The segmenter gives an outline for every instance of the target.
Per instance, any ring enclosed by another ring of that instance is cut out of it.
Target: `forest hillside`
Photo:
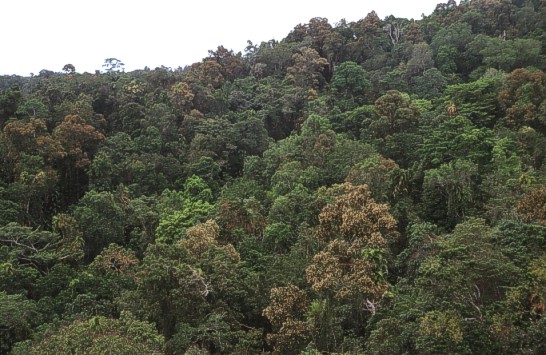
[[[330,23],[326,18],[314,18],[293,28],[284,39],[251,43],[239,54],[220,45],[199,62],[177,69],[162,67],[125,72],[122,58],[106,58],[101,72],[79,73],[72,63],[28,77],[0,76],[0,354],[444,354],[546,354],[546,5],[540,0],[450,0],[419,20],[363,14],[357,22]]]

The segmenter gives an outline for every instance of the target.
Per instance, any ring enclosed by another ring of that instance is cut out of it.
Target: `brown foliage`
[[[300,290],[297,286],[291,285],[284,287],[273,288],[270,292],[270,304],[263,310],[263,314],[277,330],[275,333],[268,334],[267,338],[268,342],[274,346],[275,353],[284,353],[291,352],[305,345],[307,341],[310,329],[308,323],[300,320],[309,308],[307,297],[304,290]]]
[[[304,290],[300,290],[297,286],[291,285],[284,287],[272,288],[270,292],[270,304],[263,311],[263,315],[275,326],[280,326],[288,319],[296,319],[302,316],[307,311],[308,307],[307,297]]]
[[[371,35],[369,34],[374,34],[379,30],[381,29],[381,21],[379,17],[375,11],[371,11],[371,12],[367,14],[365,18],[357,23],[362,31],[366,34]]]
[[[209,56],[215,60],[221,67],[221,73],[226,80],[232,81],[240,77],[244,74],[244,65],[240,53],[236,56],[233,51],[229,50],[222,46],[218,46],[216,51],[209,51]]]
[[[290,319],[285,322],[277,333],[271,333],[267,335],[267,341],[274,346],[274,354],[285,354],[298,353],[298,350],[303,348],[309,340],[309,324],[305,322]]]
[[[540,70],[530,70],[521,68],[515,70],[506,77],[504,89],[500,92],[498,97],[500,102],[506,107],[506,121],[507,125],[513,128],[520,128],[523,126],[530,126],[536,129],[541,128],[545,126],[544,115],[546,108],[546,73]]]
[[[225,79],[222,73],[222,67],[217,61],[212,58],[207,58],[202,62],[193,64],[190,68],[190,75],[189,79],[192,83],[197,80],[202,85],[211,89],[216,89],[220,87],[223,83]]]
[[[9,152],[11,158],[15,158],[22,152],[40,155],[48,160],[63,157],[65,154],[59,142],[51,137],[47,130],[46,124],[44,120],[40,119],[31,118],[27,124],[21,121],[14,121],[7,124],[3,130],[3,135],[9,143]]]
[[[84,119],[76,115],[67,115],[64,119],[54,130],[54,137],[59,140],[67,155],[70,158],[74,161],[77,168],[87,168],[90,164],[90,152],[95,149],[98,143],[104,140],[104,135],[96,130],[93,126],[88,124]]]
[[[318,235],[320,240],[324,242],[328,242],[336,238],[341,238],[350,243],[357,241],[361,243],[362,247],[371,248],[381,248],[386,246],[387,242],[387,237],[397,235],[395,230],[396,224],[396,220],[389,214],[387,205],[376,203],[372,197],[367,185],[362,185],[354,186],[348,182],[333,188],[335,192],[339,194],[334,203],[329,204],[323,208],[319,216],[320,225]]]
[[[517,212],[523,215],[524,220],[529,223],[534,222],[541,224],[546,226],[546,188],[538,188],[529,192],[517,205]]]
[[[220,229],[217,223],[212,220],[207,220],[206,222],[198,224],[188,229],[185,237],[178,241],[178,244],[188,250],[192,255],[194,257],[198,259],[206,253],[211,246],[220,248],[225,250],[232,260],[233,262],[237,263],[240,259],[240,255],[231,244],[221,245],[218,240],[220,233]]]
[[[134,270],[139,262],[133,252],[127,250],[120,246],[112,244],[101,252],[101,254],[97,256],[93,262],[93,266],[99,271],[104,273],[111,272],[122,274],[126,276],[134,277]]]
[[[287,68],[287,73],[286,78],[297,86],[307,88],[316,88],[325,80],[321,73],[325,69],[328,64],[328,61],[320,56],[317,51],[311,48],[302,48],[299,53],[293,54],[292,59],[294,64]]]
[[[353,296],[357,294],[373,299],[379,298],[387,290],[387,285],[379,271],[384,266],[380,254],[387,247],[387,238],[396,236],[396,220],[389,214],[387,205],[375,203],[366,185],[354,186],[348,183],[334,187],[333,191],[337,196],[334,202],[325,206],[319,216],[320,223],[318,233],[319,240],[326,244],[325,248],[314,256],[306,271],[307,280],[316,291],[332,291],[336,298],[344,298]],[[368,256],[373,254],[377,256]]]
[[[193,102],[194,96],[195,96],[190,87],[186,82],[179,82],[170,87],[169,95],[172,101],[174,107],[181,113],[187,113],[191,110]]]
[[[359,242],[349,246],[338,238],[328,244],[324,251],[320,252],[314,256],[311,263],[307,269],[306,274],[308,282],[312,284],[313,289],[317,291],[333,291],[336,298],[347,298],[358,294],[367,298],[378,299],[387,289],[387,285],[375,276],[378,270],[378,266],[374,261],[362,257],[362,249]]]
[[[218,212],[221,224],[224,228],[230,232],[232,232],[240,228],[244,230],[248,235],[259,236],[263,234],[263,231],[267,224],[261,206],[253,201],[232,201],[223,199],[219,203],[219,212]]]

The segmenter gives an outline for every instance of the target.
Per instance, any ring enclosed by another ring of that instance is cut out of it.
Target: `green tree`
[[[0,95],[0,127],[3,127],[8,118],[14,117],[22,98],[22,95],[19,86],[14,86],[7,90],[3,91]]]
[[[451,104],[455,105],[458,114],[467,118],[473,122],[477,127],[487,127],[491,128],[497,121],[500,117],[500,105],[497,99],[497,96],[502,83],[499,78],[484,78],[476,81],[463,84],[451,85],[446,88],[444,100],[446,107]]]
[[[422,198],[425,206],[424,215],[425,218],[430,218],[436,223],[444,222],[449,226],[453,226],[467,215],[471,214],[475,208],[479,207],[478,172],[477,164],[463,160],[456,160],[442,165],[439,168],[426,171],[423,184],[423,194]]]
[[[434,62],[432,56],[432,52],[427,44],[423,42],[413,45],[411,57],[407,63],[407,69],[410,74],[414,76],[418,75],[422,75],[425,71],[430,69],[434,66]]]
[[[458,22],[440,29],[433,39],[430,46],[432,50],[436,65],[443,73],[450,73],[455,72],[467,74],[471,71],[473,63],[466,56],[466,46],[471,42],[474,37],[472,33],[471,26],[465,23]]]
[[[429,162],[435,166],[457,159],[462,159],[481,164],[486,164],[490,162],[493,143],[493,132],[486,128],[478,128],[469,120],[461,116],[456,116],[442,122],[425,137],[421,149],[422,155],[425,162]]]
[[[212,199],[212,194],[210,189],[204,181],[204,180],[196,176],[192,176],[185,181],[184,190],[179,192],[168,190],[163,191],[159,205],[160,215],[160,220],[156,232],[157,237],[156,241],[163,243],[173,243],[180,239],[185,233],[186,229],[200,222],[204,222],[212,212],[214,207],[210,202]]]
[[[80,233],[75,226],[75,222],[70,216],[61,214],[55,217],[54,222],[57,233],[48,231],[42,231],[28,227],[22,226],[14,222],[8,224],[4,226],[0,227],[0,243],[5,246],[8,246],[8,256],[6,260],[2,260],[10,270],[14,267],[30,267],[35,269],[44,274],[56,263],[65,262],[74,262],[79,260],[82,256],[82,241]]]
[[[124,242],[124,227],[125,213],[113,194],[109,192],[99,192],[92,190],[85,194],[79,201],[77,205],[74,209],[74,216],[78,222],[82,232],[85,245],[85,252],[87,260],[91,260],[101,252],[103,248],[112,243],[116,243],[120,244]]]
[[[374,102],[374,110],[376,117],[374,121],[370,122],[369,129],[373,132],[375,137],[384,138],[398,132],[416,130],[418,123],[419,112],[411,102],[407,96],[398,91],[391,90]]]
[[[65,73],[69,74],[73,74],[74,73],[76,69],[75,69],[74,65],[70,64],[65,64],[62,69]]]
[[[428,255],[418,268],[414,286],[413,303],[429,305],[419,310],[415,309],[418,326],[415,335],[415,346],[420,352],[431,353],[454,351],[464,353],[482,352],[496,345],[493,341],[492,333],[493,329],[492,323],[499,314],[498,310],[511,288],[516,286],[523,278],[522,270],[514,265],[498,248],[491,237],[493,232],[482,219],[469,218],[454,229],[453,233],[439,237],[432,241],[435,245],[435,249],[429,249]],[[408,295],[399,301],[406,302]]]
[[[494,68],[508,72],[517,68],[521,68],[531,66],[540,66],[541,60],[541,53],[540,55],[541,44],[538,40],[532,39],[525,39],[519,38],[512,40],[508,40],[500,38],[494,38],[481,35],[474,39],[474,41],[468,44],[470,50],[477,51],[482,58],[482,62],[488,67]]]
[[[23,296],[19,294],[10,295],[3,291],[0,294],[0,324],[1,328],[0,333],[0,352],[8,354],[15,343],[30,338],[35,327],[41,323],[41,317],[35,302],[27,299]]]
[[[116,58],[106,58],[103,65],[102,66],[108,74],[111,74],[117,72],[124,72],[124,68],[125,64],[120,60]]]
[[[150,354],[162,354],[164,349],[164,338],[158,334],[153,324],[137,320],[131,313],[122,312],[119,319],[115,319],[98,316],[82,320],[76,320],[69,324],[60,327],[47,336],[43,336],[34,342],[18,344],[12,353],[17,354],[71,353],[86,354],[102,354],[106,353],[127,354],[143,353]]]
[[[446,79],[439,70],[435,68],[431,68],[424,71],[422,75],[414,78],[414,83],[411,92],[416,94],[423,98],[429,99],[433,99],[438,97],[442,95],[448,83]]]
[[[356,99],[362,97],[365,91],[371,87],[371,84],[366,77],[366,72],[361,66],[354,62],[350,61],[346,61],[339,65],[335,70],[330,84],[338,94],[342,94],[345,96],[349,96],[354,104]]]

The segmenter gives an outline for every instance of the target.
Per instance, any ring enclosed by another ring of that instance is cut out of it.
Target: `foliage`
[[[448,0],[420,19],[381,17],[373,11],[360,20],[334,23],[318,16],[294,27],[284,39],[249,43],[242,54],[218,45],[204,59],[184,67],[126,71],[122,60],[107,57],[101,71],[79,74],[73,64],[27,77],[0,75],[0,353],[239,354],[273,353],[294,354],[440,354],[545,354],[546,142],[545,6],[538,1]]]
[[[21,294],[10,295],[5,292],[0,292],[0,317],[1,321],[0,344],[0,350],[4,353],[8,353],[11,349],[14,343],[27,339],[33,333],[33,328],[39,324],[40,318],[35,302],[28,300]]]
[[[132,354],[136,353],[161,354],[164,346],[164,338],[159,335],[152,324],[138,320],[130,313],[122,312],[120,319],[111,319],[99,316],[82,320],[77,320],[46,335],[34,344],[26,344],[18,347],[14,350],[15,354],[71,353],[88,354],[102,354],[106,352],[113,352],[117,354]]]

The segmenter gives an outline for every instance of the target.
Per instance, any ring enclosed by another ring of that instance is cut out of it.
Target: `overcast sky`
[[[60,71],[67,62],[73,64],[78,72],[92,72],[101,68],[105,58],[117,58],[125,63],[127,71],[163,65],[174,68],[191,64],[207,56],[209,49],[215,49],[220,45],[237,52],[243,50],[248,40],[258,43],[272,39],[281,40],[298,24],[307,22],[314,17],[326,17],[332,25],[344,18],[349,22],[358,20],[374,9],[381,19],[391,14],[400,17],[420,19],[422,14],[429,15],[441,0],[385,0],[381,1],[283,0],[262,1],[224,0],[135,0],[0,0],[0,75],[9,74],[28,75],[44,69]]]

